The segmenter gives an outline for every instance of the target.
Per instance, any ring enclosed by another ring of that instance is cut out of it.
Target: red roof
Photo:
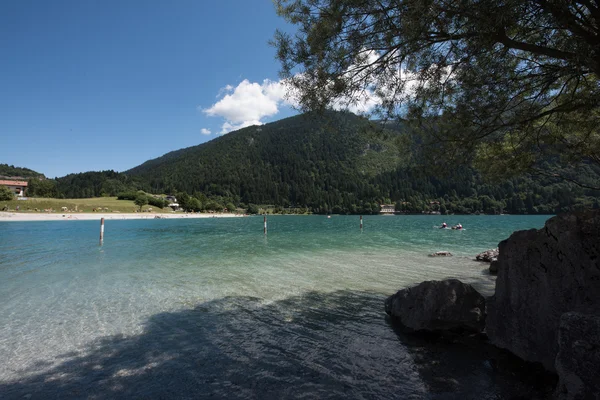
[[[27,182],[25,181],[20,181],[4,180],[0,180],[0,185],[4,185],[21,186],[27,186]]]

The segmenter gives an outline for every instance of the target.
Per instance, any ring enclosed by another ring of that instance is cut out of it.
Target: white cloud
[[[220,133],[222,134],[249,126],[263,124],[262,119],[276,115],[282,105],[291,105],[292,103],[286,99],[286,91],[285,84],[281,81],[273,81],[266,79],[260,84],[256,82],[251,82],[246,79],[241,82],[235,88],[229,85],[219,91],[219,95],[225,94],[222,98],[209,108],[200,110],[207,115],[221,117],[225,119]]]
[[[366,89],[363,93],[356,98],[351,100],[347,98],[339,98],[334,101],[331,107],[336,110],[347,110],[353,113],[358,114],[363,114],[371,112],[375,107],[381,103],[381,99],[374,94],[372,90]]]
[[[452,81],[453,70],[449,66],[441,70],[434,64],[416,71],[401,68],[394,62],[390,60],[380,60],[381,57],[395,57],[393,53],[382,55],[372,50],[365,50],[353,65],[348,68],[345,73],[356,83],[357,90],[350,97],[346,96],[339,97],[332,102],[332,107],[337,110],[348,110],[357,114],[368,114],[383,103],[383,99],[393,99],[397,105],[403,105],[406,101],[415,99],[418,90],[433,85],[439,85]],[[388,67],[380,68],[382,63]]]
[[[210,135],[212,133],[210,129],[204,128],[202,128],[200,132],[202,133],[200,134],[206,135]]]
[[[234,87],[233,86],[228,84],[229,85],[227,85],[219,90],[216,96],[216,98],[218,98],[229,92],[233,91]]]
[[[253,82],[245,79],[236,86],[228,85],[220,89],[217,95],[218,100],[208,108],[199,107],[199,110],[208,116],[224,118],[219,134],[224,134],[235,130],[254,125],[262,125],[264,119],[278,114],[282,106],[298,107],[298,103],[285,80],[273,81],[266,79],[261,83]],[[397,96],[405,97],[414,95],[416,88],[423,83],[419,80],[417,75],[404,70],[401,72],[393,66],[387,71],[385,76],[380,76],[381,71],[376,69],[380,54],[374,51],[365,51],[355,64],[349,67],[346,73],[354,75],[354,79],[365,84],[362,93],[355,94],[351,97],[341,97],[332,102],[332,107],[337,110],[348,110],[357,114],[367,114],[373,111],[377,106],[382,105],[382,97]]]

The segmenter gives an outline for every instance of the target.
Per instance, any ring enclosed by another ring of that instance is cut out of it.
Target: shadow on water
[[[424,382],[428,385],[429,397],[439,399],[454,399],[458,398],[473,399],[551,399],[556,384],[556,377],[544,371],[541,365],[528,363],[509,353],[490,344],[482,335],[462,336],[453,336],[434,334],[407,334],[402,326],[388,317],[387,321],[412,357],[414,364]]]
[[[154,315],[147,320],[143,333],[131,337],[116,336],[104,337],[86,345],[84,350],[60,355],[53,360],[32,364],[17,381],[0,383],[0,398],[16,399],[87,398],[109,399],[130,398],[270,398],[457,399],[543,398],[527,379],[495,367],[494,354],[460,343],[446,343],[404,335],[384,316],[382,295],[363,292],[338,291],[324,294],[315,292],[269,303],[257,298],[229,297],[200,304],[194,308]]]

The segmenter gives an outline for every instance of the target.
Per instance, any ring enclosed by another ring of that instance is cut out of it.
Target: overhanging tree
[[[562,170],[547,171],[539,162],[549,156],[559,157],[563,166],[589,168],[590,164],[600,165],[600,82],[600,3],[596,0],[569,1],[559,0],[276,0],[277,13],[299,28],[294,36],[277,31],[274,40],[282,66],[282,75],[290,85],[292,94],[304,111],[332,107],[350,107],[367,102],[375,106],[373,112],[389,118],[406,118],[413,123],[414,132],[422,133],[420,142],[428,163],[441,165],[459,160],[474,160],[486,172],[494,174],[529,171],[555,174],[584,186],[598,187],[598,183],[581,181],[577,175],[561,176]]]

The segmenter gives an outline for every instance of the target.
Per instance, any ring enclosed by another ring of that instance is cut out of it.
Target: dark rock
[[[559,381],[557,389],[557,399],[562,400],[589,399],[600,399],[600,315],[586,315],[578,313],[566,313],[561,316],[560,323],[558,344],[559,350],[556,359],[556,367],[559,377]]]
[[[483,252],[475,256],[476,261],[489,262],[491,262],[497,259],[499,253],[499,249],[497,248],[495,249],[491,249]]]
[[[385,312],[395,318],[405,327],[414,331],[426,331],[481,332],[485,324],[485,298],[471,286],[454,279],[440,281],[425,281],[414,287],[404,289],[389,297],[385,303]]]
[[[437,251],[437,252],[430,254],[429,257],[433,257],[448,256],[453,256],[451,255],[453,254],[448,251]]]
[[[489,270],[490,274],[492,274],[496,275],[498,272],[498,262],[499,261],[495,260],[490,263]]]
[[[486,331],[492,343],[530,362],[540,362],[548,371],[555,372],[555,359],[558,353],[558,335],[559,321],[562,314],[571,311],[600,316],[600,210],[560,215],[548,220],[542,230],[517,231],[499,245],[498,272],[495,295],[488,302]]]

